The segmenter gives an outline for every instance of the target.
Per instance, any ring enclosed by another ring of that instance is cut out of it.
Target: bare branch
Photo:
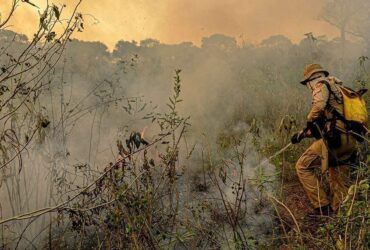
[[[9,21],[13,15],[17,7],[18,1],[20,0],[13,0],[12,4],[11,9],[6,19],[1,23],[0,24],[0,29],[4,27]]]

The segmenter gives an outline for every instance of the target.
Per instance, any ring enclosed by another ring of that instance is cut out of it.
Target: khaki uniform
[[[335,149],[327,148],[327,144],[321,139],[317,140],[305,151],[296,164],[296,168],[297,174],[314,208],[317,208],[331,204],[333,211],[337,210],[341,202],[346,196],[350,184],[349,175],[349,167],[345,165],[340,165],[337,160],[344,161],[349,159],[356,150],[356,140],[350,135],[345,133],[343,121],[336,121],[337,128],[342,131],[341,136],[341,146]],[[331,94],[323,81],[325,81],[329,83],[334,94],[341,99],[342,95],[337,87],[342,82],[333,77],[322,77],[308,84],[312,89],[312,108],[306,120],[313,121],[318,118],[324,116],[326,120],[331,118],[332,114],[326,109],[328,104],[341,114],[343,114],[343,105]],[[329,170],[329,184],[332,197],[330,201],[327,195],[320,185],[318,180],[314,173],[314,168],[321,168],[323,173]]]

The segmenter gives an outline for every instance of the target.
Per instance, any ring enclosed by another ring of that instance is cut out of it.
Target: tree
[[[277,47],[286,48],[292,46],[292,42],[286,37],[283,35],[275,35],[263,40],[261,43],[262,46],[271,47],[269,48]]]
[[[140,42],[140,46],[146,48],[154,48],[158,46],[159,44],[160,46],[160,42],[158,40],[154,39],[146,39],[141,41]]]
[[[369,35],[368,29],[370,25],[370,2],[366,0],[327,0],[320,14],[321,19],[325,21],[340,30],[340,38],[343,45],[347,39],[347,34],[348,34],[360,37],[366,40]]]
[[[129,42],[129,41],[120,40],[116,44],[112,54],[115,57],[124,57],[128,55],[134,54],[138,52],[138,46],[137,42],[133,40],[134,41]]]
[[[202,39],[202,48],[213,51],[213,50],[218,51],[229,52],[237,48],[237,43],[235,39],[235,38],[227,36],[220,34],[215,34],[208,37],[206,37]]]
[[[343,73],[344,69],[344,58],[346,54],[346,50],[347,34],[363,37],[363,31],[362,22],[369,18],[369,13],[370,13],[368,0],[327,0],[321,12],[321,18],[328,23],[340,30],[341,57],[339,68],[339,72]]]

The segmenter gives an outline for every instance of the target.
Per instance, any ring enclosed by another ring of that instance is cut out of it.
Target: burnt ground
[[[284,183],[282,193],[282,199],[283,203],[287,206],[294,216],[300,228],[301,233],[303,242],[305,246],[309,249],[315,249],[315,244],[318,237],[320,227],[324,225],[330,218],[326,217],[314,216],[310,215],[313,213],[313,209],[309,200],[301,184],[296,176],[292,178],[289,178],[288,182]],[[300,237],[297,236],[296,231],[296,225],[292,217],[288,211],[284,208],[280,207],[279,211],[281,218],[284,222],[285,230],[281,233],[286,235],[285,244],[281,245],[279,249],[289,249],[287,248],[292,242],[299,244],[301,241]]]

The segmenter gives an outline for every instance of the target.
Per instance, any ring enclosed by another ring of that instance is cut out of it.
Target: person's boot
[[[311,213],[310,213],[306,215],[310,218],[314,218],[327,217],[332,215],[333,214],[333,210],[331,209],[330,205],[324,205],[326,206],[319,207],[314,209]]]
[[[314,214],[317,216],[331,216],[333,213],[333,211],[330,205],[326,205],[326,206],[319,207],[314,209]]]

